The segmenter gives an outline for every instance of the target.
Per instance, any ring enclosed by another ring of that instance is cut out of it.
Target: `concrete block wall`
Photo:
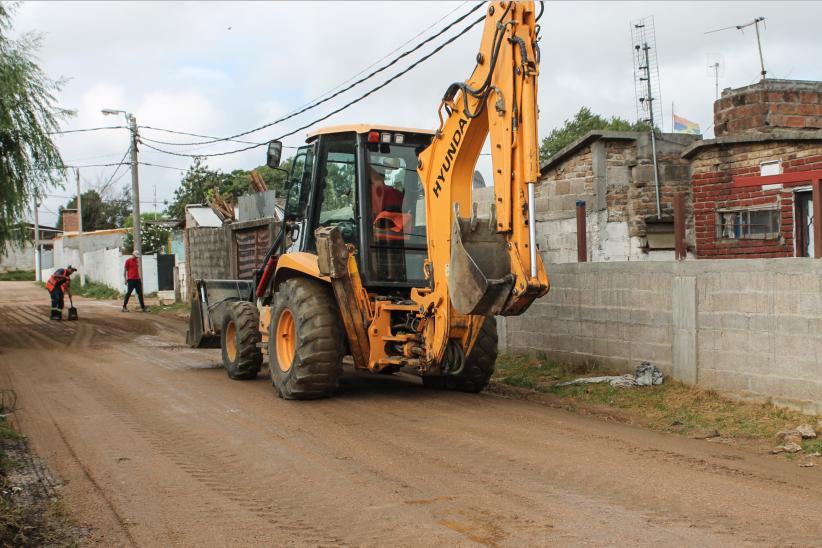
[[[230,246],[230,232],[228,228],[207,228],[187,228],[188,238],[187,262],[189,260],[190,275],[192,280],[203,279],[232,279],[232,274]]]
[[[629,371],[642,361],[652,361],[671,377],[690,384],[762,398],[812,413],[822,412],[822,261],[802,258],[758,260],[723,260],[557,264],[548,267],[553,288],[546,297],[536,302],[523,316],[506,318],[505,336],[508,352],[543,353],[551,359],[569,361],[594,360],[612,368]]]
[[[535,302],[525,315],[507,318],[507,346],[510,352],[543,352],[551,359],[577,361],[595,360],[607,366],[626,370],[644,360],[652,361],[668,374],[672,373],[671,263],[643,262],[614,262],[610,263],[575,263],[553,265],[549,267],[551,290],[547,296]]]

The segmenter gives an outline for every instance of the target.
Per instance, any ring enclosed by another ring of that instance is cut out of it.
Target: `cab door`
[[[305,250],[308,242],[308,234],[310,230],[307,213],[309,210],[314,170],[315,172],[315,143],[298,148],[293,160],[287,189],[286,202],[284,208],[285,221],[290,224],[287,239],[286,253],[301,251]]]

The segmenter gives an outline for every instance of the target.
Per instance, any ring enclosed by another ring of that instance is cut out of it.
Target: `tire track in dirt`
[[[85,477],[94,488],[104,502],[119,526],[123,535],[124,535],[132,546],[140,546],[133,537],[126,521],[120,514],[111,499],[107,496],[106,492],[95,479],[91,472],[77,455],[72,445],[63,431],[53,417],[50,417],[53,425],[66,449],[75,463],[82,471]]]
[[[585,418],[535,403],[494,397],[430,392],[401,378],[347,377],[337,398],[318,402],[286,402],[276,398],[267,380],[232,382],[217,370],[218,351],[184,349],[180,344],[184,323],[147,316],[121,314],[112,306],[86,307],[79,323],[51,324],[17,294],[11,302],[0,283],[0,347],[13,338],[0,357],[0,375],[19,385],[31,404],[26,419],[39,448],[48,450],[74,481],[66,487],[82,503],[87,521],[107,502],[115,507],[119,522],[102,509],[98,523],[113,532],[101,539],[125,538],[120,531],[124,523],[133,538],[152,546],[227,543],[274,545],[721,545],[772,544],[813,545],[821,536],[822,511],[817,504],[822,482],[812,471],[752,455],[736,461],[733,450]],[[83,467],[102,491],[84,486]],[[62,447],[73,443],[73,456]]]
[[[433,465],[450,466],[453,473],[460,474],[466,471],[453,467],[453,461],[469,462],[472,455],[483,454],[489,457],[480,462],[480,470],[468,470],[464,480],[470,482],[471,476],[492,477],[501,475],[499,466],[482,466],[487,463],[512,463],[514,477],[508,478],[515,486],[536,478],[546,478],[548,485],[569,487],[584,497],[604,498],[618,496],[628,500],[644,478],[639,474],[629,482],[626,477],[616,481],[600,469],[582,470],[575,466],[549,465],[535,453],[521,450],[523,437],[508,435],[519,426],[513,425],[508,429],[492,433],[470,424],[456,424],[460,437],[450,435],[437,426],[434,420],[403,422],[404,437],[388,437],[375,433],[380,446],[391,447],[394,452],[411,454],[420,449],[420,439],[429,441],[422,448],[427,456],[442,454],[442,448],[450,444],[449,454],[452,459],[433,459]],[[751,480],[755,483],[772,483],[784,490],[786,482],[777,480],[710,462],[705,459],[658,449],[646,450],[622,441],[617,444],[604,445],[610,454],[615,449],[642,460],[636,464],[637,471],[647,467],[659,467],[660,463],[683,466],[700,474],[741,477]],[[680,515],[674,516],[665,492],[656,493],[652,490],[644,493],[642,500],[630,505],[653,519],[664,520],[669,523],[674,520],[686,527],[693,527],[695,523],[706,525],[720,535],[732,534],[735,529],[727,524],[728,515],[715,508],[702,510],[680,504],[673,506]],[[808,516],[786,516],[771,532],[777,535],[780,527],[807,527]],[[531,507],[535,502],[524,497],[515,489],[504,490],[504,499],[509,500],[520,498],[524,507]],[[553,449],[558,450],[568,446],[569,436],[557,436]],[[366,413],[368,403],[349,402],[349,407],[359,407]],[[413,447],[397,444],[405,437],[412,437]],[[808,491],[796,482],[791,487],[799,491]],[[618,441],[612,436],[598,436],[607,441]],[[378,425],[374,425],[376,432],[386,432]],[[701,478],[708,486],[713,480]],[[533,432],[522,433],[533,439]],[[766,504],[762,505],[765,510],[771,502],[769,498]],[[449,423],[457,415],[449,415]],[[342,410],[340,417],[345,418],[346,412]],[[664,513],[657,509],[665,505]],[[434,405],[426,405],[426,412]],[[355,410],[352,417],[359,416]],[[539,448],[549,450],[551,446]]]
[[[291,516],[283,516],[280,502],[259,494],[260,489],[271,492],[284,491],[290,494],[288,504],[298,506],[317,507],[322,501],[316,497],[306,496],[305,486],[294,482],[286,475],[279,477],[276,484],[266,485],[266,478],[250,477],[245,471],[248,467],[247,457],[242,459],[235,453],[214,448],[214,441],[201,435],[187,431],[184,424],[170,419],[149,405],[134,404],[127,393],[122,393],[118,387],[97,377],[94,381],[94,389],[90,390],[86,379],[80,380],[90,394],[118,420],[142,438],[169,461],[205,485],[216,493],[294,537],[307,544],[345,546],[343,540],[316,527],[302,518]]]

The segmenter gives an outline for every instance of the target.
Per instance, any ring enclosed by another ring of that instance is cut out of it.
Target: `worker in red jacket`
[[[128,312],[127,305],[132,292],[135,291],[137,295],[141,309],[144,313],[148,310],[144,304],[141,278],[139,264],[139,253],[134,251],[131,256],[126,261],[124,267],[124,276],[127,288],[122,309],[123,312]]]
[[[62,311],[64,307],[64,293],[71,295],[70,284],[70,276],[77,270],[70,265],[65,268],[59,268],[50,276],[46,283],[46,289],[49,291],[51,299],[51,311],[50,320],[62,320]]]

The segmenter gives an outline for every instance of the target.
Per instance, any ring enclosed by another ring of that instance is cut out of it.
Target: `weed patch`
[[[169,305],[160,305],[152,306],[149,311],[150,313],[161,314],[173,314],[185,312],[187,313],[189,309],[188,303],[179,301]]]
[[[102,284],[87,281],[84,287],[80,287],[79,281],[73,280],[71,287],[72,294],[75,296],[82,296],[88,298],[107,300],[116,300],[121,298],[121,293],[117,290]]]
[[[807,417],[797,412],[774,406],[770,403],[747,402],[733,399],[711,390],[690,386],[667,379],[664,385],[650,387],[620,388],[605,384],[576,385],[560,387],[555,386],[558,382],[582,376],[614,374],[600,369],[594,364],[572,365],[556,364],[542,357],[500,355],[494,380],[501,383],[546,393],[571,401],[577,406],[617,408],[655,430],[690,435],[715,431],[725,438],[770,441],[781,430],[790,429],[803,422],[807,422]],[[807,440],[817,443],[809,452],[822,451],[822,440]]]
[[[0,281],[35,281],[35,272],[31,271],[15,270],[16,271],[11,271],[0,273]]]
[[[802,442],[802,448],[806,454],[811,454],[818,453],[822,454],[822,439],[817,438],[815,439],[807,439]]]

